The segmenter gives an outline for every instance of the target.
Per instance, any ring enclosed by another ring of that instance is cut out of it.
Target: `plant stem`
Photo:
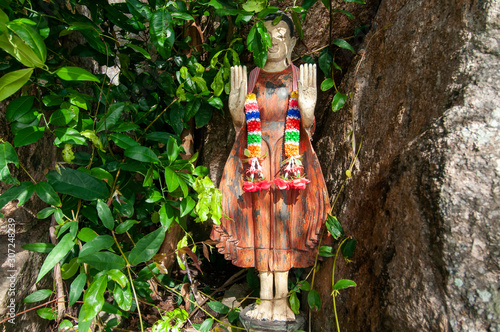
[[[334,261],[332,271],[332,289],[335,284],[335,271],[336,263],[338,256],[340,250],[342,246],[350,237],[346,237],[341,243],[338,248],[334,258]],[[337,294],[335,293],[333,294],[332,295],[333,303],[335,319],[336,320],[337,332],[340,332],[339,322],[338,321],[338,317],[336,309],[336,304],[335,299]]]

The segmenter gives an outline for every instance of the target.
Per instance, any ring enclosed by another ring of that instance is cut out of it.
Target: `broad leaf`
[[[4,100],[19,90],[22,86],[26,84],[30,78],[34,69],[32,68],[28,68],[26,69],[21,69],[16,71],[10,72],[0,77],[0,101]]]
[[[113,237],[109,235],[101,235],[94,238],[88,242],[84,244],[80,250],[79,257],[84,257],[90,255],[91,255],[104,249],[109,249],[115,243]]]
[[[86,263],[94,267],[99,270],[119,269],[123,269],[125,266],[125,260],[120,256],[108,251],[98,252],[93,254],[78,258],[78,263]]]
[[[349,259],[351,258],[353,254],[357,243],[356,239],[352,238],[350,239],[349,239],[345,242],[344,243],[342,247],[342,252],[345,259]]]
[[[208,318],[210,319],[206,319],[201,325],[199,329],[202,332],[208,332],[210,331],[213,324],[213,318]]]
[[[49,253],[55,247],[53,244],[49,243],[29,243],[22,246],[23,249],[36,252],[43,253]]]
[[[165,237],[166,228],[162,227],[153,232],[145,236],[138,241],[135,246],[131,251],[128,257],[128,261],[129,261],[131,265],[137,265],[143,262],[150,260],[158,251]]]
[[[191,212],[191,210],[195,207],[196,203],[189,195],[188,197],[184,198],[181,202],[180,209],[180,213],[181,211],[180,217],[183,217]]]
[[[339,222],[335,216],[328,215],[327,219],[325,224],[327,229],[330,233],[334,239],[338,239],[339,237],[344,235],[344,232],[342,227]]]
[[[348,96],[339,92],[336,92],[332,102],[332,109],[334,112],[338,110],[343,107],[346,101],[347,97]]]
[[[319,311],[321,308],[321,299],[317,291],[313,289],[309,291],[308,296],[308,302],[309,306],[312,310]]]
[[[63,67],[55,71],[55,74],[62,79],[68,81],[91,81],[99,83],[100,81],[97,77],[86,70],[82,68],[78,67]]]
[[[338,281],[332,287],[333,290],[338,290],[336,291],[343,289],[356,286],[356,284],[354,281],[347,279],[342,279]]]
[[[48,255],[45,260],[40,270],[37,278],[36,283],[40,281],[48,272],[52,270],[55,265],[61,261],[74,246],[74,243],[70,234],[69,233],[64,235],[64,236]]]
[[[163,58],[167,59],[171,53],[171,49],[174,43],[175,39],[175,34],[170,25],[171,19],[171,15],[166,7],[162,7],[153,13],[150,23],[149,31],[150,33],[151,39],[157,50]]]
[[[6,204],[15,199],[19,201],[17,206],[20,206],[29,199],[34,191],[34,186],[32,182],[26,181],[17,186],[13,186],[0,195],[0,209],[4,207]]]
[[[228,313],[230,308],[222,303],[217,301],[212,301],[208,303],[208,306],[214,311],[220,314],[222,314],[224,315]]]
[[[103,223],[103,224],[107,229],[112,230],[114,227],[114,218],[110,209],[100,198],[97,202],[97,212],[99,217]]]
[[[319,249],[319,255],[323,257],[333,257],[335,254],[333,248],[334,247],[328,246],[321,246]]]
[[[123,288],[124,286],[125,288],[128,283],[128,280],[124,273],[119,270],[115,269],[114,269],[107,271],[108,276],[110,276],[112,280],[113,280],[117,283]]]
[[[14,99],[10,102],[7,107],[6,112],[6,119],[12,122],[16,121],[31,110],[34,100],[34,96],[25,96]]]
[[[36,194],[37,194],[40,199],[48,204],[60,207],[62,203],[58,195],[54,190],[50,184],[44,181],[41,181],[36,184],[35,189]]]
[[[119,224],[115,229],[115,233],[117,234],[121,234],[126,232],[134,225],[139,223],[139,221],[135,220],[127,220],[124,222]]]
[[[83,302],[84,302],[83,307],[85,313],[83,317],[78,317],[83,321],[91,321],[101,310],[104,304],[104,293],[106,289],[108,276],[106,275],[101,275],[100,277],[94,280],[87,290],[84,295]]]
[[[295,314],[299,314],[300,304],[300,302],[297,296],[296,292],[291,292],[289,299],[290,306],[292,310]]]
[[[47,50],[44,42],[42,38],[38,32],[33,28],[29,25],[19,20],[8,22],[7,27],[14,32],[31,48],[41,61],[41,62],[45,63],[47,56]]]
[[[61,169],[60,173],[56,171],[50,171],[46,176],[49,182],[55,190],[57,192],[74,196],[81,199],[90,201],[98,199],[105,199],[109,196],[109,192],[105,182],[96,178],[93,176],[78,170],[68,169]]]
[[[41,139],[45,131],[45,127],[41,127],[33,126],[22,129],[15,134],[14,141],[14,145],[17,147],[25,146],[33,143]]]
[[[159,160],[157,156],[150,148],[143,146],[134,146],[129,148],[124,151],[124,155],[132,159],[143,162],[158,162]]]
[[[332,78],[328,78],[324,80],[321,85],[321,89],[322,91],[326,91],[333,87],[334,85],[334,80]]]
[[[70,288],[69,297],[69,306],[71,306],[79,299],[81,295],[87,279],[87,275],[84,273],[80,273],[71,284]]]
[[[42,289],[37,291],[36,291],[25,297],[23,301],[25,303],[32,303],[42,301],[48,298],[53,292],[52,290],[48,289]]]
[[[343,39],[336,39],[331,42],[335,45],[336,45],[341,48],[346,49],[350,51],[355,54],[356,52],[354,48],[346,41]]]

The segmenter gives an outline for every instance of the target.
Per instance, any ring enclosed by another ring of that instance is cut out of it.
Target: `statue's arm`
[[[314,114],[315,107],[317,99],[316,76],[316,64],[304,64],[299,67],[300,69],[298,87],[298,101],[299,107],[301,114],[301,118],[302,124],[304,128],[309,134],[312,127],[315,119]]]
[[[233,120],[233,124],[235,128],[237,135],[245,123],[245,117],[244,106],[247,93],[247,70],[246,66],[232,66],[231,69],[231,90],[229,96],[229,109]]]

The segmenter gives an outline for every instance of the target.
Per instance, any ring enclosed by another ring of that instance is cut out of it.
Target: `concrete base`
[[[244,309],[240,314],[240,320],[246,330],[250,332],[269,332],[274,331],[293,332],[299,330],[303,330],[306,321],[305,316],[303,313],[296,315],[296,319],[293,321],[275,321],[259,320],[251,318],[246,315],[248,311],[253,310],[256,304],[251,304]]]

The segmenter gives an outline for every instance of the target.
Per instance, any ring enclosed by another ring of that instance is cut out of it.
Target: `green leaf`
[[[183,217],[191,212],[191,211],[195,206],[196,202],[189,196],[182,200],[180,206],[180,210],[181,214],[180,217]]]
[[[224,315],[228,313],[230,308],[222,303],[217,301],[212,301],[208,303],[208,306],[214,311],[220,314],[222,314]]]
[[[104,249],[104,250],[107,249],[111,248],[114,243],[115,243],[113,237],[109,235],[99,235],[91,240],[84,244],[80,250],[79,257],[84,257],[90,255],[91,255]]]
[[[179,186],[179,178],[175,171],[171,168],[169,167],[165,167],[165,180],[167,184],[167,188],[170,193],[174,192]]]
[[[74,243],[72,239],[71,234],[67,233],[63,237],[47,256],[40,270],[37,278],[36,283],[40,281],[48,272],[52,270],[55,265],[61,261],[74,246]]]
[[[73,329],[73,325],[70,320],[64,319],[59,325],[59,329],[57,330],[61,332],[71,331],[71,329],[76,330],[74,329]]]
[[[31,76],[34,69],[32,68],[28,68],[26,69],[21,69],[16,71],[10,72],[0,77],[0,101],[4,100],[19,90],[23,86],[27,83]]]
[[[14,141],[14,145],[17,147],[25,146],[33,143],[41,139],[45,131],[45,127],[39,127],[35,126],[31,127],[23,128],[15,134]]]
[[[108,130],[112,128],[120,121],[122,117],[122,113],[125,109],[126,104],[122,102],[118,102],[120,103],[115,103],[110,106],[106,114],[106,116],[101,119],[96,126],[96,128],[95,132],[97,133],[104,130]]]
[[[321,246],[319,249],[319,255],[323,257],[333,257],[335,254],[333,248],[334,247],[328,246]]]
[[[108,251],[102,251],[93,254],[78,258],[78,263],[86,263],[94,267],[99,270],[119,269],[123,269],[125,266],[125,260],[120,256]]]
[[[105,203],[100,199],[97,202],[97,212],[99,217],[103,223],[103,224],[107,229],[112,230],[113,230],[114,226],[114,219],[111,211],[107,204]]]
[[[55,320],[56,316],[56,312],[53,309],[49,308],[41,308],[37,310],[37,313],[41,318],[49,320]]]
[[[195,120],[196,128],[200,128],[204,126],[209,122],[212,117],[213,109],[208,107],[203,107],[197,112],[195,116]]]
[[[300,306],[300,302],[297,296],[296,292],[291,292],[289,299],[290,306],[293,312],[298,315],[299,313]]]
[[[209,171],[207,167],[203,166],[197,166],[194,170],[192,174],[196,176],[201,176],[201,177],[205,176],[209,174]]]
[[[319,311],[321,308],[321,299],[317,291],[313,289],[309,291],[308,296],[308,302],[309,306],[312,310]]]
[[[325,224],[327,229],[334,239],[338,239],[339,237],[344,235],[344,232],[342,227],[339,222],[335,216],[328,215],[327,219]]]
[[[78,67],[74,67],[68,66],[70,67],[62,67],[59,69],[55,71],[55,74],[62,79],[68,81],[90,81],[99,83],[100,81],[97,77],[86,70],[82,68]]]
[[[143,162],[158,162],[159,160],[157,156],[150,148],[143,146],[134,146],[129,148],[124,151],[124,155],[132,159]]]
[[[118,284],[116,284],[113,292],[113,296],[117,303],[119,307],[123,310],[129,311],[131,307],[133,298],[132,295],[130,284],[127,279],[127,284],[125,288],[120,287]]]
[[[353,287],[357,286],[355,282],[351,280],[347,279],[342,279],[338,281],[332,287],[333,290],[339,290],[351,287]]]
[[[47,68],[46,66],[39,58],[35,53],[21,38],[14,34],[4,33],[0,35],[0,48],[7,52],[28,68],[23,70],[33,70],[33,67],[43,68]]]
[[[366,4],[367,3],[363,0],[344,0],[345,2],[352,3]]]
[[[242,5],[242,8],[246,11],[251,12],[255,12],[257,13],[263,10],[267,7],[267,0],[247,0],[247,2]]]
[[[347,97],[348,96],[339,92],[336,92],[332,102],[332,109],[334,112],[338,110],[343,107],[346,101]]]
[[[165,59],[169,58],[171,53],[171,49],[174,43],[175,39],[175,33],[170,26],[171,19],[171,15],[166,7],[162,7],[153,13],[150,23],[149,29],[151,40],[155,46],[158,52]]]
[[[83,227],[79,232],[77,236],[77,238],[84,242],[88,242],[98,236],[95,231],[87,227]]]
[[[210,331],[213,324],[213,318],[208,318],[210,319],[207,319],[201,324],[200,329],[201,332],[208,332]]]
[[[304,36],[302,26],[300,19],[298,15],[295,11],[292,11],[292,20],[296,28],[298,36],[302,40]]]
[[[126,220],[125,222],[121,223],[116,227],[115,232],[117,234],[122,234],[128,231],[134,225],[139,223],[139,221],[135,220]]]
[[[43,63],[45,63],[47,56],[47,50],[44,41],[40,35],[35,29],[21,21],[15,20],[7,23],[7,27],[14,32],[31,48],[41,61]]]
[[[65,109],[67,108],[63,108],[56,111],[50,116],[49,123],[50,123],[56,126],[65,126],[73,120],[78,114],[71,108]]]
[[[352,238],[350,239],[349,239],[345,242],[344,243],[342,247],[342,252],[345,259],[349,259],[351,258],[353,254],[357,243],[356,239]]]
[[[55,145],[59,146],[59,144],[63,143],[81,145],[86,145],[86,139],[76,130],[72,128],[64,127],[62,128],[55,128],[54,132],[57,138],[54,142]]]
[[[22,205],[26,200],[30,198],[34,190],[34,186],[32,182],[26,181],[17,186],[13,186],[0,195],[0,209],[4,207],[6,204],[15,199],[19,200],[18,206]]]
[[[343,39],[336,39],[332,41],[332,44],[336,45],[341,48],[351,51],[354,55],[356,52],[352,46],[346,41]]]
[[[42,290],[38,290],[25,297],[23,301],[25,303],[32,303],[42,301],[48,298],[53,292],[52,290],[48,289],[40,289]]]
[[[223,108],[223,104],[220,98],[212,96],[208,101],[209,104],[214,107],[220,110]]]
[[[78,170],[68,169],[61,169],[60,173],[56,171],[51,171],[45,176],[56,192],[70,195],[85,200],[92,201],[98,199],[105,199],[109,196],[109,192],[105,182],[96,178],[93,176]]]
[[[302,6],[305,10],[309,10],[317,1],[318,0],[303,0],[302,5]]]
[[[304,280],[299,282],[299,288],[302,290],[306,291],[310,291],[311,287],[308,281]]]
[[[12,122],[16,121],[30,111],[33,105],[34,100],[34,96],[24,96],[15,99],[10,102],[7,107],[6,112],[6,119]]]
[[[68,263],[66,263],[61,266],[61,276],[63,280],[65,280],[69,279],[74,276],[77,272],[79,270],[80,266],[77,262],[77,257],[75,257]]]
[[[85,313],[81,319],[79,316],[79,320],[84,321],[91,321],[101,310],[105,302],[104,297],[104,293],[106,289],[108,276],[106,275],[102,275],[93,281],[84,295],[83,300],[84,304],[83,305],[84,311]]]
[[[174,162],[177,158],[180,152],[180,148],[177,144],[176,140],[172,137],[171,136],[167,144],[167,150],[168,158],[170,162]]]
[[[143,48],[133,44],[127,44],[126,47],[129,47],[136,51],[140,53],[147,59],[151,59],[151,55]]]
[[[69,297],[69,306],[71,306],[76,303],[76,302],[80,297],[81,295],[87,279],[87,275],[84,273],[80,273],[71,284],[70,288]]]
[[[52,215],[55,211],[56,209],[53,207],[47,207],[37,213],[37,218],[41,220],[45,219]]]
[[[333,87],[334,85],[334,80],[332,78],[328,78],[324,80],[321,85],[321,89],[322,91],[326,91]]]
[[[48,204],[53,205],[59,207],[62,205],[61,201],[58,195],[49,183],[42,181],[41,181],[36,184],[35,189],[36,194],[37,194],[40,199]]]
[[[164,227],[168,230],[173,221],[176,219],[177,215],[174,209],[170,204],[167,203],[162,205],[159,211],[159,216],[161,225]]]
[[[324,48],[321,52],[319,57],[318,58],[318,63],[320,68],[323,72],[326,78],[331,77],[331,66],[333,61],[333,57],[329,49],[330,48]]]
[[[331,7],[331,0],[321,0],[321,1],[325,6],[329,11]]]
[[[132,138],[124,134],[118,133],[114,133],[109,135],[109,139],[110,139],[115,142],[116,145],[123,149],[127,149],[134,146],[138,146],[141,145]]]
[[[221,95],[224,89],[224,83],[222,71],[218,71],[211,85],[211,89],[212,88],[214,92],[214,96],[218,97],[219,96]]]
[[[131,251],[128,257],[130,264],[134,266],[147,261],[151,259],[158,251],[165,237],[166,228],[162,227],[155,231],[145,236],[138,241],[135,246]]]
[[[36,252],[43,253],[48,253],[55,247],[53,244],[49,243],[29,243],[22,246],[23,249]]]
[[[115,269],[114,269],[107,271],[108,276],[122,287],[127,287],[125,286],[129,283],[128,282],[127,278],[124,273],[119,270]]]
[[[126,0],[126,2],[131,14],[137,19],[138,19],[140,14],[141,15],[148,20],[150,20],[152,15],[151,11],[149,7],[137,0]]]
[[[12,145],[8,142],[0,143],[0,181],[4,182],[8,184],[16,184],[20,183],[16,179],[11,176],[8,166],[9,163],[13,163],[18,169],[19,165],[19,160],[16,152]]]

